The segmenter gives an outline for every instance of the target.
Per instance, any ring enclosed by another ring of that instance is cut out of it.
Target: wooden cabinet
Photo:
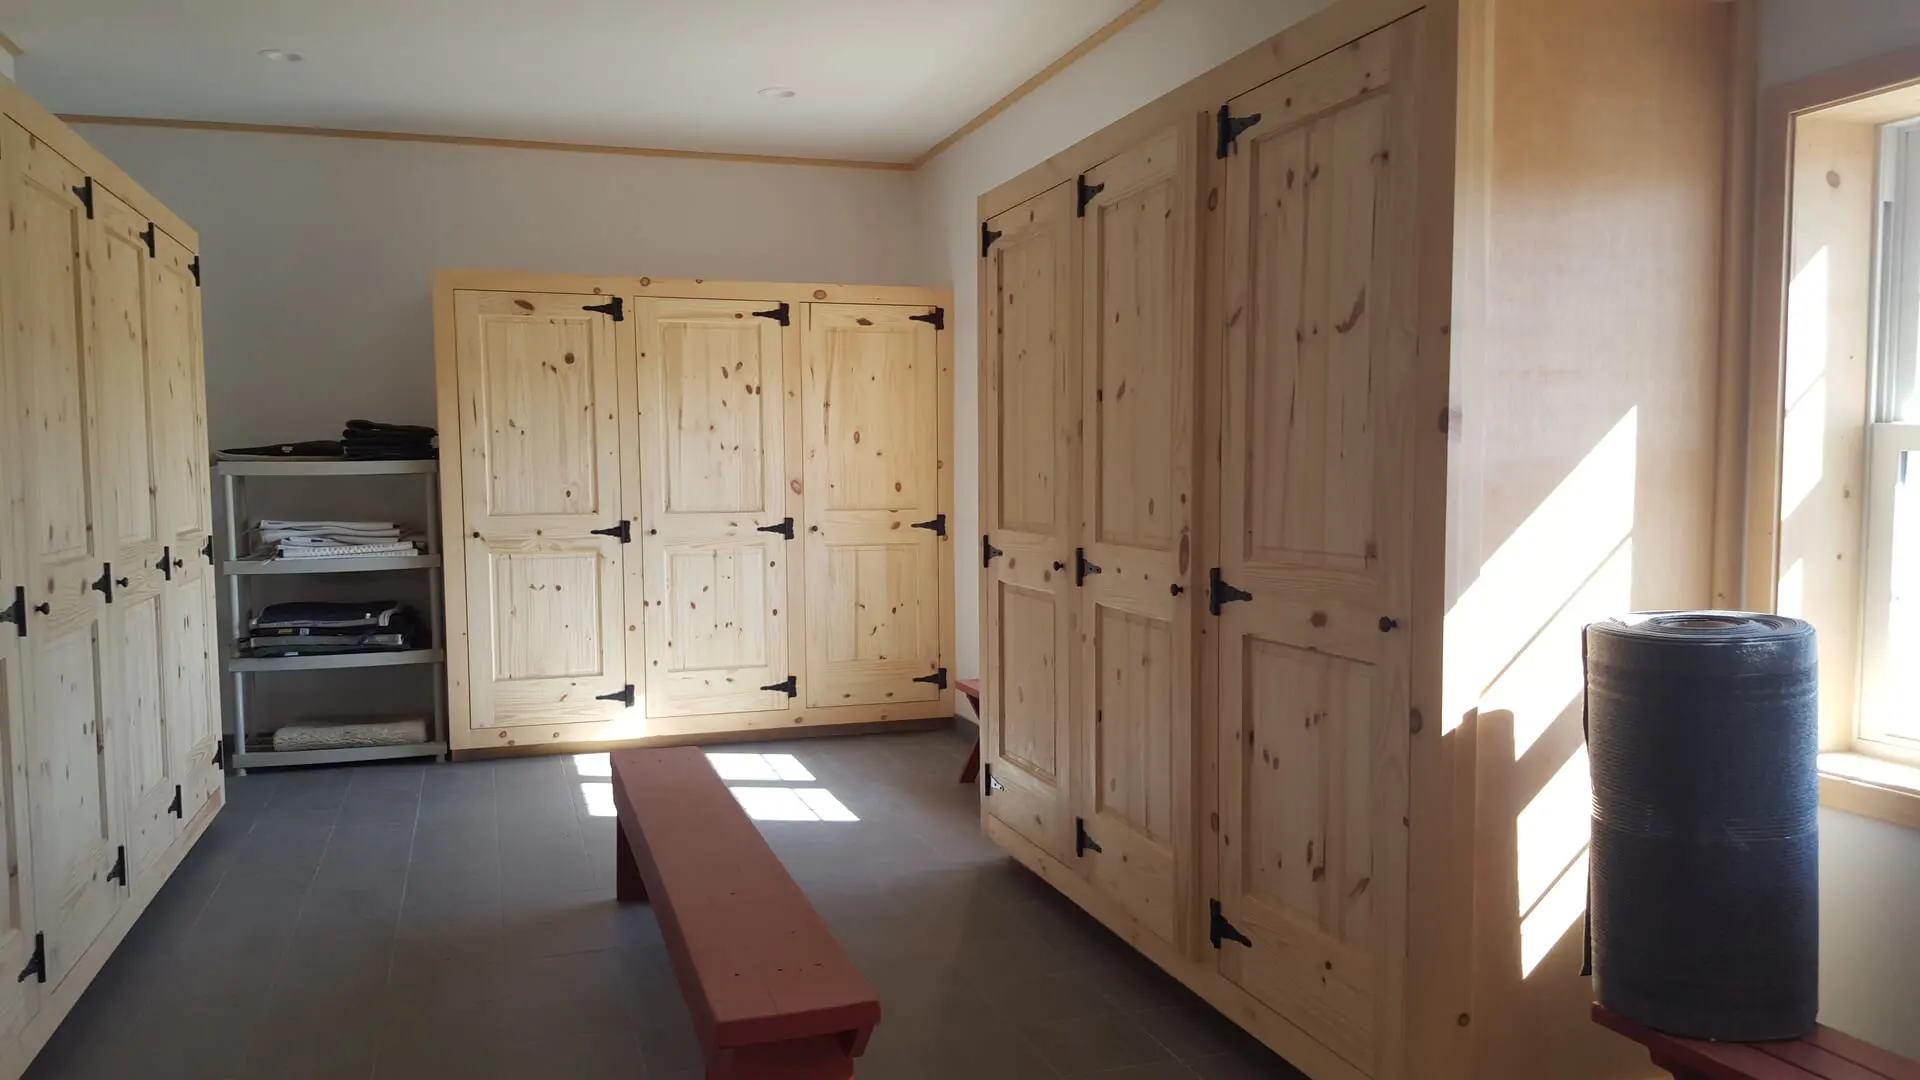
[[[981,197],[982,827],[995,842],[1315,1080],[1641,1080],[1646,1064],[1587,1023],[1579,931],[1586,872],[1578,626],[1587,618],[1635,609],[1710,606],[1714,431],[1722,288],[1723,199],[1741,180],[1724,149],[1749,78],[1734,61],[1744,7],[1703,0],[1483,0],[1437,7],[1410,0],[1345,0]]]
[[[19,1076],[223,802],[210,580],[201,551],[210,526],[197,270],[192,231],[9,83],[0,83],[0,185],[10,222],[0,254],[0,413],[0,504],[0,699],[4,802],[0,841],[10,871],[0,902],[0,997],[0,1076]]]
[[[447,570],[455,752],[660,740],[947,717],[951,714],[950,368],[944,309],[928,291],[450,272],[436,282],[443,437],[462,447],[443,516],[466,554]]]

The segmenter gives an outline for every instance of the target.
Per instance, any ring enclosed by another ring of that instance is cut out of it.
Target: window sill
[[[1820,803],[1824,807],[1886,822],[1920,831],[1920,768],[1855,753],[1824,753],[1819,756]]]

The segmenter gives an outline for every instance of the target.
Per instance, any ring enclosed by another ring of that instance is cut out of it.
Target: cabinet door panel
[[[983,573],[985,646],[982,706],[983,755],[994,777],[982,805],[986,812],[1064,861],[1073,858],[1072,758],[1069,717],[1073,647],[1073,522],[1078,378],[1074,365],[1074,194],[1071,185],[1063,185],[993,219],[987,227],[999,235],[984,258],[982,296],[989,322],[982,345],[982,452],[983,530],[998,553],[987,561]]]
[[[1096,188],[1081,223],[1080,401],[1084,422],[1080,547],[1066,567],[1083,581],[1077,590],[1080,693],[1074,705],[1083,773],[1077,804],[1093,843],[1081,861],[1095,883],[1161,936],[1180,945],[1195,868],[1190,835],[1193,791],[1192,606],[1172,590],[1189,582],[1196,366],[1192,298],[1196,157],[1194,132],[1168,129],[1088,172],[1084,182]]]
[[[785,363],[792,331],[756,314],[766,303],[643,299],[636,303],[645,571],[648,714],[662,716],[784,710],[792,701],[785,692],[762,689],[783,682],[795,669],[789,655],[788,633],[790,550],[797,546],[776,529],[791,522],[785,460]]]
[[[26,966],[33,951],[35,875],[27,830],[27,758],[25,746],[28,693],[27,644],[10,621],[0,626],[0,864],[9,868],[6,880],[0,883],[0,972],[18,972]],[[15,338],[0,339],[0,609],[23,601],[29,570],[23,553],[26,528],[24,454],[26,439],[18,422],[23,369]],[[39,984],[0,979],[0,1041],[14,1040],[39,1009]],[[7,197],[15,181],[12,156],[18,143],[0,137],[0,197]],[[0,263],[12,268],[13,230],[0,230]]]
[[[164,706],[178,784],[183,785],[178,823],[189,823],[224,784],[223,771],[212,763],[222,731],[212,570],[202,553],[210,536],[208,445],[206,436],[199,291],[190,269],[194,254],[164,233],[157,233],[154,255],[148,262],[148,405],[157,520],[166,564],[162,576]]]
[[[164,439],[164,400],[155,398],[156,359],[149,354],[153,276],[144,234],[147,222],[104,188],[95,185],[85,264],[89,293],[86,377],[93,387],[98,415],[99,478],[108,533],[101,555],[113,568],[115,587],[106,625],[113,679],[107,706],[114,719],[105,741],[114,772],[121,780],[114,809],[123,823],[130,873],[137,875],[165,854],[176,836],[175,794],[181,791],[177,752],[162,686],[163,658],[162,601],[173,577],[172,554],[160,520],[159,462],[151,450]]]
[[[15,357],[33,357],[15,372],[22,412],[20,458],[28,496],[26,555],[28,600],[35,605],[24,650],[30,710],[24,732],[34,885],[35,930],[46,934],[47,983],[56,987],[109,921],[121,898],[118,885],[107,880],[117,836],[107,744],[109,705],[116,691],[104,651],[109,637],[107,594],[114,504],[108,492],[86,345],[92,277],[84,266],[93,232],[76,189],[87,184],[81,171],[9,121],[5,133],[10,221],[9,344]]]
[[[584,309],[604,301],[597,296],[461,292],[456,298],[469,614],[472,725],[477,728],[609,721],[629,715],[619,698],[627,684],[621,540],[613,534],[621,523],[616,376],[617,326],[607,314]]]
[[[1254,945],[1219,952],[1222,973],[1358,1066],[1372,1072],[1382,1047],[1395,1044],[1405,914],[1408,632],[1382,632],[1381,618],[1406,619],[1408,548],[1406,510],[1413,348],[1407,269],[1415,263],[1409,186],[1415,164],[1406,91],[1394,82],[1419,21],[1409,20],[1289,74],[1233,103],[1235,115],[1261,113],[1228,165],[1225,304],[1242,315],[1228,330],[1222,413],[1222,577],[1253,598],[1225,606],[1220,623],[1221,898],[1225,915]]]
[[[938,700],[941,691],[931,682],[916,682],[942,667],[940,634],[939,535],[932,529],[940,515],[935,331],[931,323],[913,320],[919,308],[816,304],[806,307],[803,403],[805,434],[807,665],[802,687],[810,707]]]

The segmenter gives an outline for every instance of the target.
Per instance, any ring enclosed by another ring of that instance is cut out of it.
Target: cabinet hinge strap
[[[1216,567],[1209,570],[1209,612],[1215,616],[1220,616],[1222,607],[1227,603],[1253,600],[1252,593],[1236,588],[1222,579],[1220,568]]]
[[[780,535],[788,541],[795,539],[794,519],[786,516],[781,523],[775,525],[759,527],[756,531]]]
[[[1223,104],[1219,109],[1217,115],[1217,138],[1216,157],[1223,159],[1228,157],[1240,134],[1261,121],[1262,115],[1257,113],[1242,117],[1233,117],[1229,106]]]
[[[624,298],[616,296],[609,299],[606,303],[598,305],[583,305],[583,310],[591,312],[608,314],[614,322],[624,321]]]
[[[13,603],[0,613],[0,623],[11,622],[15,625],[17,636],[24,639],[27,635],[27,608],[25,587],[15,586],[13,592]]]
[[[71,189],[83,204],[87,219],[92,220],[95,216],[94,186],[92,176],[85,176],[82,185],[76,186]]]
[[[1076,818],[1076,836],[1075,841],[1076,857],[1083,857],[1088,850],[1098,853],[1103,853],[1103,849],[1086,831],[1084,818]]]
[[[790,674],[786,679],[778,683],[762,686],[758,689],[763,691],[785,693],[790,699],[798,696],[797,681],[797,676]]]
[[[1077,205],[1076,215],[1084,218],[1088,206],[1105,188],[1105,183],[1089,185],[1083,173],[1076,179]]]
[[[1002,232],[989,229],[987,222],[981,222],[981,256],[985,258],[994,242],[1003,236]]]
[[[37,932],[34,936],[34,950],[26,966],[19,974],[16,981],[23,983],[32,978],[41,984],[46,982],[45,944],[43,932]]]
[[[623,519],[616,526],[603,529],[590,530],[591,534],[617,538],[623,545],[632,543],[630,521]]]
[[[635,701],[635,685],[626,683],[622,690],[613,693],[596,696],[596,700],[620,702],[626,708],[633,708]]]
[[[983,535],[982,542],[982,569],[989,568],[993,559],[1002,556],[1005,552],[991,544],[989,535]]]
[[[945,313],[943,307],[936,307],[931,311],[921,315],[909,316],[910,321],[918,321],[929,323],[937,332],[945,329]]]
[[[761,311],[753,312],[754,317],[769,319],[775,321],[781,326],[785,327],[790,325],[790,304],[782,301],[777,308]]]
[[[146,244],[150,258],[157,257],[157,236],[155,224],[150,221],[144,231],[139,234],[141,238]]]
[[[927,521],[912,523],[912,528],[930,531],[941,537],[945,537],[947,533],[946,526],[947,516],[943,513]]]
[[[914,678],[913,682],[930,684],[941,690],[946,690],[948,683],[948,668],[942,667],[935,672],[926,676]]]
[[[116,882],[125,888],[127,884],[126,848],[123,844],[117,847],[117,855],[115,863],[108,873],[107,880],[111,882]]]
[[[1214,949],[1219,949],[1223,941],[1231,941],[1247,947],[1252,947],[1253,942],[1224,917],[1221,901],[1217,899],[1210,899],[1209,941]]]
[[[181,785],[176,784],[173,799],[167,811],[178,818],[183,817],[183,790]]]

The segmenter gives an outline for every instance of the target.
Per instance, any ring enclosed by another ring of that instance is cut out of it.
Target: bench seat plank
[[[1666,1035],[1618,1015],[1596,1004],[1591,1013],[1593,1021],[1647,1047],[1653,1063],[1679,1077],[1701,1080],[1920,1080],[1920,1065],[1823,1026],[1802,1040],[1760,1043],[1718,1043]]]
[[[619,832],[655,910],[704,1052],[715,1062],[721,1051],[828,1036],[838,1037],[844,1055],[858,1056],[880,1015],[878,999],[698,747],[615,751],[610,755]]]

